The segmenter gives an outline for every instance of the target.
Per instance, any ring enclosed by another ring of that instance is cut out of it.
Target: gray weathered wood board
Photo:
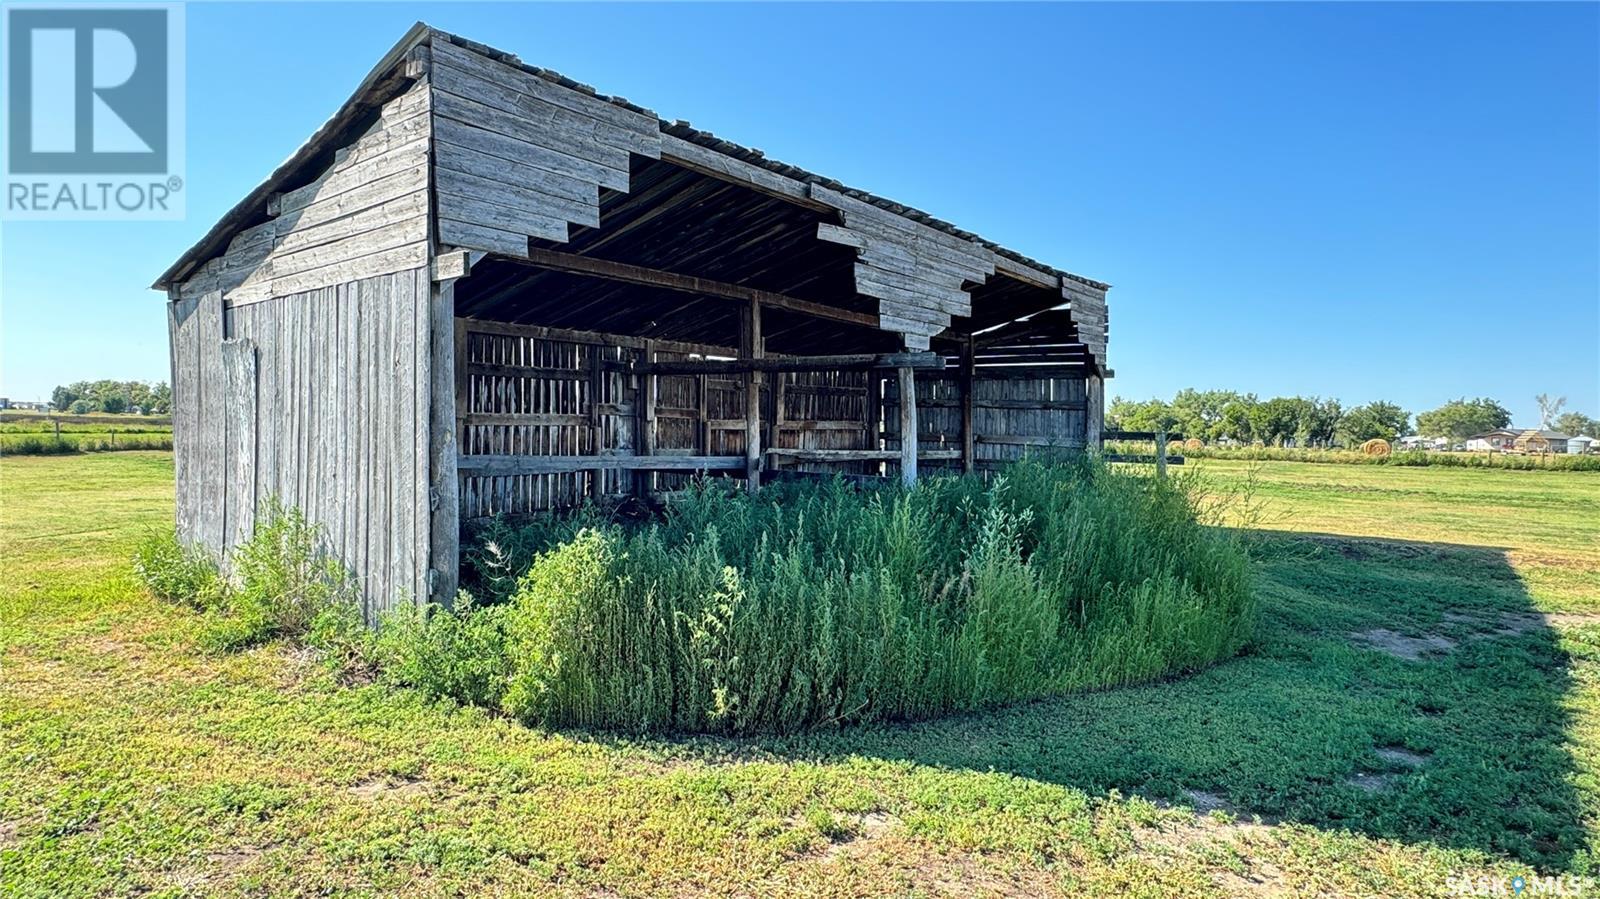
[[[202,435],[218,424],[241,422],[222,464],[241,480],[219,495],[227,501],[224,516],[235,536],[273,500],[297,509],[322,530],[323,546],[359,580],[368,616],[427,594],[430,538],[431,277],[425,267],[331,286],[232,308],[230,340],[219,343],[225,361],[231,344],[238,372],[231,369],[227,383],[234,396],[254,395],[257,408],[251,417],[239,409],[207,409],[199,418]],[[253,436],[246,440],[243,424],[253,416]],[[175,390],[175,404],[187,408],[180,388]],[[246,365],[255,380],[247,388]],[[239,458],[249,448],[253,459]]]
[[[661,139],[658,120],[566,87],[442,39],[434,44],[432,79],[437,141],[435,187],[442,244],[525,257],[528,238],[566,242],[568,225],[599,226],[601,188],[627,191],[631,154],[660,157]]]
[[[820,225],[818,238],[856,248],[855,280],[858,293],[879,299],[880,327],[902,333],[908,348],[926,349],[930,338],[948,328],[953,316],[971,316],[971,297],[965,288],[967,282],[981,284],[995,272],[995,254],[990,249],[817,184],[807,186],[810,198],[838,211],[843,226]]]
[[[235,235],[226,252],[203,265],[177,289],[182,299],[218,290],[229,305],[241,305],[423,266],[427,259],[432,90],[424,80],[383,106],[377,123],[334,155],[334,161],[310,182],[282,193],[269,205],[270,219]]]
[[[1079,339],[1092,355],[1100,369],[1104,370],[1107,366],[1107,346],[1109,334],[1109,314],[1106,298],[1107,292],[1102,288],[1069,278],[1063,278],[1061,292],[1063,299],[1067,302],[1069,313],[1077,326]]]

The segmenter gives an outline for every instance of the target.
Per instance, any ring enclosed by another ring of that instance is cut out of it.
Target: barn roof
[[[796,181],[817,185],[974,243],[1006,259],[1103,291],[1110,285],[1032,259],[919,210],[869,192],[850,187],[797,166],[770,159],[759,150],[733,143],[681,120],[667,122],[653,112],[619,97],[604,95],[590,87],[551,70],[529,65],[515,56],[417,22],[375,66],[341,108],[265,180],[240,201],[196,243],[154,281],[153,288],[164,289],[182,280],[197,266],[224,251],[233,235],[266,219],[269,199],[327,164],[336,148],[348,140],[365,116],[391,96],[396,68],[416,46],[427,44],[437,35],[567,88],[576,90],[626,109],[658,118],[662,132]]]

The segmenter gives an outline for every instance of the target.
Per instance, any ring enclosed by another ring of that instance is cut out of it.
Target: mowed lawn
[[[147,598],[131,579],[126,558],[141,535],[170,520],[171,454],[126,453],[0,460],[0,891],[7,895],[753,895],[1442,895],[1460,878],[1599,873],[1593,853],[1600,837],[1600,478],[1594,475],[1209,461],[1197,468],[1220,485],[1254,480],[1271,528],[1256,545],[1262,613],[1254,642],[1243,656],[1187,678],[930,722],[763,740],[670,739],[538,730],[378,684],[343,684],[317,660],[282,644],[224,657],[198,650],[196,615]]]

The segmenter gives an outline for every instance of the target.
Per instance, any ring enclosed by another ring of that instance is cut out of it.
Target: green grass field
[[[40,444],[63,444],[72,450],[80,448],[102,451],[128,445],[144,448],[169,449],[172,430],[169,418],[161,416],[116,415],[100,413],[79,416],[10,411],[0,413],[0,454],[37,454],[41,452]]]
[[[279,643],[234,656],[200,652],[195,614],[150,600],[134,584],[126,561],[138,538],[171,518],[171,454],[135,453],[4,459],[0,478],[0,891],[7,895],[986,895],[1442,895],[1460,878],[1570,873],[1600,877],[1600,476],[1583,474],[1208,461],[1195,467],[1222,485],[1255,480],[1271,529],[1256,543],[1263,607],[1255,641],[1241,657],[1184,680],[1029,704],[997,713],[773,739],[639,741],[576,731],[545,732],[378,684],[342,683],[315,659]]]

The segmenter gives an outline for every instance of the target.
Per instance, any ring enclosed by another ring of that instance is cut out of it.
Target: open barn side
[[[780,162],[483,46],[418,24],[378,65],[324,127],[157,280],[170,298],[179,537],[226,561],[272,500],[302,512],[361,585],[368,617],[402,602],[454,599],[463,527],[498,516],[524,516],[592,501],[671,494],[699,475],[733,478],[752,491],[778,477],[918,478],[919,472],[984,472],[1028,452],[1093,449],[1100,441],[1108,327],[1104,284],[1040,264],[926,214]]]

